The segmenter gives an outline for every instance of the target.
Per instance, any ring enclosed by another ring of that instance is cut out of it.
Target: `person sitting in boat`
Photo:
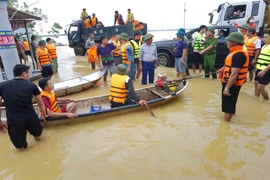
[[[65,116],[69,118],[76,118],[77,116],[75,113],[76,109],[76,105],[73,99],[67,98],[57,98],[54,92],[53,93],[54,85],[50,79],[48,78],[44,78],[39,81],[39,87],[42,89],[41,94],[42,99],[47,110],[48,116],[51,117],[56,118]],[[64,105],[60,108],[57,103],[60,103]]]
[[[127,105],[135,104],[137,103],[141,105],[146,105],[147,103],[146,101],[139,98],[134,91],[134,87],[132,81],[132,80],[127,74],[127,68],[124,64],[120,64],[116,67],[115,72],[116,73],[112,75],[111,80],[111,85],[109,99],[111,103],[111,108],[124,106]]]

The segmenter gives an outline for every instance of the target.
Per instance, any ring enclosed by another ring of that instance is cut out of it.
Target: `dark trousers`
[[[94,71],[95,69],[95,62],[91,62],[91,66]]]
[[[143,60],[142,65],[142,84],[147,84],[147,77],[149,74],[149,83],[154,83],[154,78],[155,66],[155,62],[144,62]]]

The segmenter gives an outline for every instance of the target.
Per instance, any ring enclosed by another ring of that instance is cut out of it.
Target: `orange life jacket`
[[[97,45],[93,46],[89,49],[87,50],[88,62],[90,63],[94,63],[96,61],[97,57],[97,46],[95,46]]]
[[[53,91],[49,92],[42,90],[41,91],[41,97],[45,97],[48,98],[50,105],[51,111],[54,112],[60,113],[61,111],[56,102],[56,96],[54,92]],[[47,111],[49,111],[48,108]]]
[[[123,19],[120,19],[120,14],[118,14],[117,19],[119,25],[124,23]]]
[[[133,48],[131,44],[128,42],[126,44],[122,45],[121,51],[122,53],[122,59],[124,64],[130,64],[130,61],[128,60],[128,56],[127,49],[126,51],[127,46],[131,46],[132,50],[133,53]]]
[[[38,59],[41,65],[42,67],[42,65],[46,65],[50,64],[50,61],[48,49],[46,47],[43,49],[39,47],[40,48],[37,48],[38,53],[39,55]]]
[[[56,47],[54,44],[47,44],[46,47],[48,50],[49,54],[52,59],[56,59],[57,58]]]
[[[89,29],[87,28],[91,28],[91,25],[88,19],[86,19],[84,20],[85,28]]]
[[[249,57],[248,53],[244,50],[243,51],[243,46],[239,45],[240,46],[235,46],[231,48],[230,49],[230,54],[226,57],[225,62],[224,68],[223,71],[223,76],[221,76],[221,82],[226,84],[231,74],[231,68],[233,55],[240,52],[244,53],[245,57],[246,55],[246,60],[244,64],[240,69],[238,73],[238,75],[236,80],[234,83],[235,86],[239,86],[243,85],[246,81],[247,74],[248,70],[249,61]]]
[[[114,51],[113,55],[114,57],[121,56],[121,50],[119,49],[115,51]],[[120,41],[116,42],[114,41],[110,41],[115,45],[113,46],[120,47],[121,47],[121,45]]]
[[[25,51],[30,51],[29,43],[26,41],[25,42],[24,40],[23,45]]]
[[[128,91],[125,85],[126,79],[127,81],[128,76],[126,75],[113,74],[111,78],[111,86],[110,91],[109,100],[113,102],[125,104],[124,103],[127,97],[128,93]]]
[[[96,26],[97,25],[97,21],[96,17],[92,17],[91,20],[91,22],[92,26]]]
[[[255,45],[255,43],[254,43],[258,38],[259,37],[255,36],[251,38],[245,38],[245,45],[247,48],[248,53],[250,57],[254,57],[255,55],[256,50]]]

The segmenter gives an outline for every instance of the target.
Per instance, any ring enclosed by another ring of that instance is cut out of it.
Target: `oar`
[[[146,103],[145,105],[147,109],[153,117],[156,117],[152,111]]]
[[[200,77],[207,75],[214,74],[214,73],[218,73],[218,70],[217,72],[211,73],[209,73],[201,75],[190,77],[183,79],[174,81],[170,81],[176,83],[186,80]]]

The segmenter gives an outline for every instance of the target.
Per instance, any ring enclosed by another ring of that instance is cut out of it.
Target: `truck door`
[[[257,29],[263,26],[264,15],[266,7],[265,1],[264,3],[262,0],[259,1],[252,1],[251,16],[254,17],[254,23],[256,24],[257,28]]]
[[[79,33],[78,30],[78,25],[76,24],[71,24],[68,31],[68,38],[69,44],[72,48],[73,45],[79,38],[80,37],[78,33]]]

